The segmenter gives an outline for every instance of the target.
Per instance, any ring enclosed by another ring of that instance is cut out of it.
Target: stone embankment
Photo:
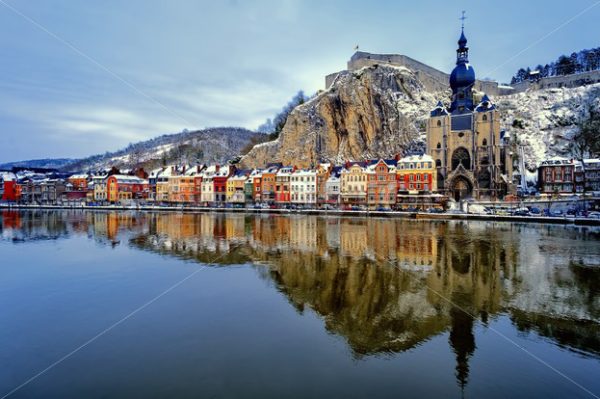
[[[349,217],[366,217],[395,218],[419,220],[463,220],[467,221],[471,220],[501,222],[557,224],[584,226],[600,226],[600,219],[573,217],[517,216],[505,215],[493,215],[458,213],[436,213],[396,211],[342,210],[305,209],[292,210],[286,209],[225,208],[198,207],[192,206],[121,206],[117,205],[111,206],[69,206],[47,205],[16,205],[0,204],[0,209],[27,210],[63,210],[108,211],[129,211],[162,212],[211,213],[238,213],[261,214],[296,215],[315,215]]]

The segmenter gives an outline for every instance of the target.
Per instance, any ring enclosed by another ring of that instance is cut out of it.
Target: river
[[[591,398],[600,394],[600,232],[599,228],[481,221],[430,221],[297,215],[127,212],[69,210],[7,211],[0,212],[0,397],[113,398],[129,397],[320,398],[388,397]]]

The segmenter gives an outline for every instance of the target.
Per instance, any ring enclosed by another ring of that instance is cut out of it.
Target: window
[[[484,138],[482,142],[483,147],[484,146],[487,146],[487,139]]]
[[[440,127],[441,127],[441,121],[439,120],[437,120],[437,126]]]
[[[440,167],[442,166],[441,161],[442,160],[437,159],[439,160],[434,161],[436,162],[436,167]]]
[[[437,149],[441,149],[441,143],[438,142],[436,147]]]
[[[482,121],[484,121],[484,122],[488,120],[487,114],[486,116],[485,113],[482,117]]]

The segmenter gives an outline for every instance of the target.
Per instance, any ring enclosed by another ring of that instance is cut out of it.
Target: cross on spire
[[[461,29],[465,30],[464,29],[464,20],[468,18],[465,16],[466,10],[465,12],[463,9],[461,18],[459,18],[461,21]]]

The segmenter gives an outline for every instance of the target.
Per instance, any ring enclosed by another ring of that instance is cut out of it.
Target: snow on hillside
[[[150,140],[133,144],[119,151],[102,155],[97,155],[76,161],[68,165],[64,170],[73,171],[98,170],[105,169],[115,166],[119,168],[130,168],[136,166],[144,166],[147,170],[166,163],[192,164],[209,163],[223,163],[238,156],[249,143],[259,140],[262,135],[246,129],[224,127],[220,128],[213,128],[197,131],[185,131],[181,133],[160,136]]]
[[[540,90],[536,91],[532,90],[517,94],[496,98],[502,120],[502,127],[516,136],[520,143],[524,145],[526,165],[528,169],[535,169],[543,159],[555,156],[571,156],[569,146],[572,138],[577,131],[577,121],[588,112],[590,105],[600,110],[600,84],[571,88],[557,88]]]

